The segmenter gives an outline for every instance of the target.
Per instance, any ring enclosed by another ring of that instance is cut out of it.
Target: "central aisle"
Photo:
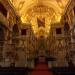
[[[31,75],[53,75],[52,72],[49,71],[48,66],[44,59],[42,58],[40,58],[36,65],[36,66]]]

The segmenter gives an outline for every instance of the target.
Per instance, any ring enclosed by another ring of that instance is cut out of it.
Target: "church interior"
[[[16,68],[20,69],[20,68],[22,69],[17,71],[19,72],[12,74],[15,75],[52,75],[65,75],[65,72],[74,74],[75,75],[75,68],[74,70],[75,64],[75,0],[0,0],[0,72],[1,74],[4,70],[2,72],[1,68],[9,68],[10,71],[10,68]],[[21,70],[23,70],[21,73],[21,74],[20,73]],[[60,69],[62,69],[61,71],[60,73]],[[36,70],[37,72],[34,71]],[[72,67],[72,71],[71,69]],[[45,71],[46,69],[46,73]],[[63,70],[64,69],[66,70]]]

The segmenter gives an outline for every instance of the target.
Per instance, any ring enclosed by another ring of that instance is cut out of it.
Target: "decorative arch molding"
[[[54,11],[55,10],[49,7],[45,6],[40,5],[42,6],[35,6],[31,8],[28,9],[26,13],[22,14],[25,15],[24,17],[26,17],[26,15],[28,15],[27,18],[29,15],[29,18],[31,18],[36,16],[40,14],[40,15],[43,14],[45,15],[43,16],[49,16],[47,17],[51,16],[50,17],[55,14],[58,14]],[[44,11],[44,9],[45,9],[45,10]],[[42,13],[42,11],[43,11],[43,12]]]

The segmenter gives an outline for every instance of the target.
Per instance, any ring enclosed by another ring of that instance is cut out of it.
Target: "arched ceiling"
[[[43,10],[45,10],[47,6],[47,8],[50,8],[53,9],[56,14],[59,14],[62,15],[62,14],[68,2],[69,2],[69,0],[10,0],[11,2],[14,5],[16,12],[18,12],[18,13],[21,17],[26,16],[28,10],[29,11],[29,9],[32,9],[32,10],[30,10],[30,12],[33,11],[35,12],[35,10],[38,10],[36,13],[38,13],[38,12],[41,9],[41,11],[40,12],[43,12]],[[52,11],[52,10],[50,12]],[[45,7],[45,8],[44,7]],[[42,8],[42,9],[41,8]],[[24,19],[24,18],[23,19]]]
[[[33,29],[36,34],[39,28],[39,32],[41,28],[42,31],[43,30],[47,31],[45,32],[48,33],[50,28],[50,24],[56,22],[60,22],[61,18],[61,17],[66,9],[67,6],[70,0],[10,0],[10,1],[13,5],[18,15],[20,16],[23,23],[27,23],[31,22],[32,24]],[[37,24],[37,20],[36,22],[37,18],[45,18],[46,22],[45,20],[45,29],[44,27],[38,28]]]

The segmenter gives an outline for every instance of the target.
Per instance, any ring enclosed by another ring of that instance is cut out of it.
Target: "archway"
[[[64,32],[65,34],[69,34],[70,28],[69,24],[67,23],[69,22],[65,22],[64,27]]]
[[[19,33],[19,29],[17,24],[16,23],[13,27],[12,34],[12,43],[15,44],[19,44],[19,38],[18,40]]]
[[[4,30],[5,30],[2,24],[0,22],[0,61],[1,61],[3,57],[2,50],[3,52],[3,48],[5,37]]]
[[[19,37],[19,29],[17,24],[15,24],[12,29],[12,47],[11,51],[12,49],[10,56],[8,56],[12,58],[9,58],[13,60],[12,61],[10,65],[11,66],[15,66],[15,61],[17,61],[18,57],[18,53],[17,53],[19,42],[18,35]]]

